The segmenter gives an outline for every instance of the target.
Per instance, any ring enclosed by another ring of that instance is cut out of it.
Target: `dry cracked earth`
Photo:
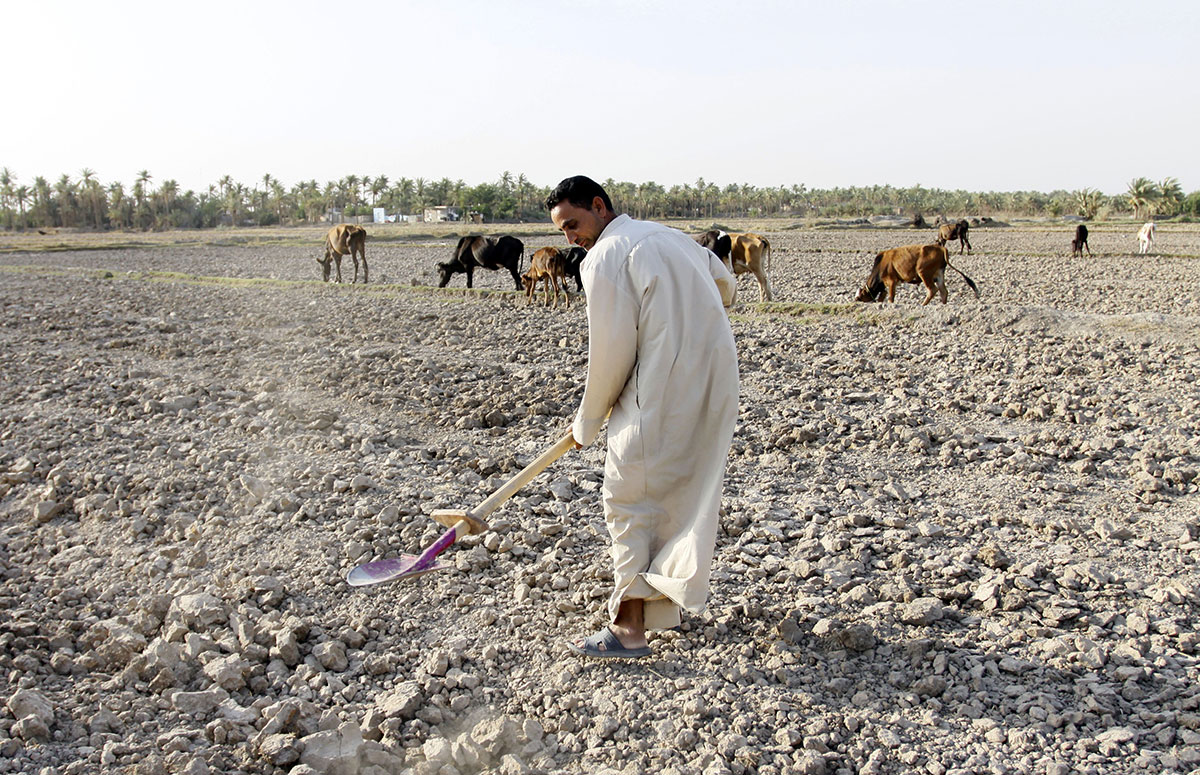
[[[876,250],[925,238],[901,229],[851,228],[770,232],[778,304],[762,305],[748,276],[731,317],[740,352],[743,400],[728,470],[709,610],[652,639],[654,657],[629,664],[579,660],[564,644],[599,625],[610,579],[599,499],[603,446],[570,453],[493,515],[491,532],[463,540],[444,555],[451,569],[388,585],[351,589],[343,575],[358,562],[419,550],[439,535],[429,511],[474,506],[567,429],[586,376],[585,300],[555,310],[526,304],[497,273],[477,275],[478,293],[428,288],[451,243],[369,242],[370,286],[320,284],[316,248],[203,246],[0,254],[3,366],[0,397],[0,773],[275,773],[352,775],[506,773],[822,774],[1185,773],[1200,767],[1197,607],[1200,603],[1200,229],[1164,226],[1154,255],[1133,255],[1135,228],[1092,229],[1092,258],[1069,258],[1070,224],[972,230],[975,254],[951,257],[982,289],[978,301],[952,272],[949,305],[917,306],[924,292],[904,285],[894,306],[851,302]]]

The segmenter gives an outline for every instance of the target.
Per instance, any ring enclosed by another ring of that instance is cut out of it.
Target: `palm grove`
[[[430,206],[457,206],[465,212],[478,212],[487,221],[545,221],[541,205],[550,188],[533,185],[524,175],[505,173],[496,181],[470,186],[460,180],[349,175],[335,182],[302,181],[287,187],[270,173],[247,185],[226,175],[203,191],[182,190],[174,179],[156,180],[148,170],[139,171],[130,187],[119,181],[104,183],[87,167],[74,176],[62,174],[53,184],[40,175],[25,183],[9,167],[0,168],[0,225],[9,230],[31,228],[135,229],[205,228],[226,225],[314,224],[325,220],[334,210],[348,216],[368,214],[379,206],[394,214],[418,214]],[[1075,191],[978,192],[883,185],[811,190],[803,185],[760,187],[743,184],[719,186],[700,178],[694,183],[666,187],[653,182],[637,183],[608,180],[604,184],[619,208],[638,218],[722,219],[744,217],[847,217],[930,214],[1049,217],[1076,215],[1089,219],[1115,217],[1200,217],[1200,191],[1185,196],[1175,177],[1155,182],[1143,176],[1130,181],[1126,192],[1112,197],[1090,187]]]

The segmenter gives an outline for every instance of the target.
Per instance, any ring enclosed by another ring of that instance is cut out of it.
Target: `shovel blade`
[[[434,571],[446,569],[450,566],[436,562],[422,567],[419,555],[403,554],[397,557],[360,564],[351,570],[346,577],[347,583],[352,586],[367,586],[401,579],[412,578]]]

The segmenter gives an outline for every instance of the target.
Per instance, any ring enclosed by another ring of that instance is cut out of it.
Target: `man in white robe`
[[[582,267],[589,326],[589,365],[584,395],[571,430],[578,446],[591,445],[608,416],[608,441],[602,501],[612,545],[614,591],[608,603],[611,624],[593,636],[571,643],[577,653],[601,657],[636,657],[649,655],[645,630],[672,628],[680,623],[680,608],[699,614],[706,604],[724,473],[737,415],[739,381],[736,348],[725,308],[732,301],[737,281],[716,256],[677,230],[615,214],[609,197],[595,181],[578,176],[564,180],[546,202],[553,221],[570,242],[589,250]]]

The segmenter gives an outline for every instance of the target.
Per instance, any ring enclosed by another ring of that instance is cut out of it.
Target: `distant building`
[[[424,211],[424,221],[431,223],[453,221],[457,221],[461,218],[460,208],[451,206],[439,206],[435,207],[427,207]]]

